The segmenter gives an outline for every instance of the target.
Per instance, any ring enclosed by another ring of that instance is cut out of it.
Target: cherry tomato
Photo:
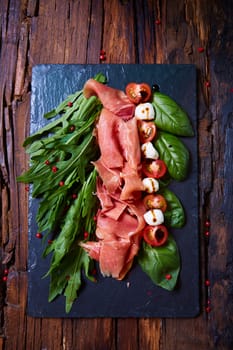
[[[137,104],[141,103],[146,102],[150,99],[151,95],[151,89],[149,85],[145,83],[137,83],[131,82],[133,83],[129,83],[126,87],[126,94],[129,99],[132,103]]]
[[[156,126],[153,121],[149,122],[149,121],[138,120],[137,123],[139,134],[139,138],[141,143],[149,142],[153,140],[155,138],[156,134]]]
[[[168,238],[168,232],[167,228],[163,225],[151,226],[149,225],[145,227],[143,231],[143,237],[146,242],[152,246],[159,247],[157,246],[161,246],[165,244]]]
[[[155,160],[145,160],[142,164],[142,170],[144,174],[148,177],[151,177],[156,179],[160,178],[164,176],[167,170],[166,164],[165,164],[163,160],[159,159]]]
[[[165,212],[167,208],[167,202],[165,198],[161,195],[159,194],[149,194],[144,197],[143,202],[147,210],[148,209],[159,209],[163,212]]]

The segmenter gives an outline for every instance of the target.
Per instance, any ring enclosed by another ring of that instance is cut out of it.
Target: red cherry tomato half
[[[161,246],[165,244],[168,238],[168,232],[167,228],[163,225],[151,226],[149,225],[145,227],[143,231],[143,237],[146,242],[152,246],[159,247],[157,246]]]
[[[139,135],[140,142],[143,143],[152,141],[155,138],[157,129],[156,130],[156,126],[153,121],[149,122],[149,121],[138,120],[137,123]]]
[[[132,103],[137,104],[146,102],[150,99],[151,95],[151,89],[149,85],[145,83],[137,83],[131,82],[133,83],[129,83],[126,87],[126,94],[129,99]]]
[[[165,174],[167,170],[166,164],[165,164],[163,160],[159,159],[155,160],[145,160],[142,164],[142,170],[144,174],[148,177],[152,177],[157,179],[163,177]]]
[[[159,209],[163,212],[165,212],[167,208],[167,202],[165,198],[161,195],[159,194],[149,194],[144,197],[143,202],[147,210],[148,209]]]

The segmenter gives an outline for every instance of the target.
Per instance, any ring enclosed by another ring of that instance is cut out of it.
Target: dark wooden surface
[[[1,256],[2,260],[1,277],[5,268],[9,268],[8,280],[0,283],[1,321],[1,331],[0,344],[2,349],[13,350],[47,349],[110,350],[166,350],[177,349],[182,350],[233,349],[233,271],[232,206],[233,185],[232,181],[233,93],[233,4],[231,0],[162,0],[139,0],[135,1],[103,0],[0,0],[0,137],[1,237]],[[21,145],[28,132],[30,113],[30,92],[31,70],[33,65],[43,63],[99,63],[99,53],[102,48],[106,51],[106,63],[194,63],[198,70],[198,119],[199,141],[199,197],[201,276],[201,314],[193,319],[36,319],[28,317],[26,313],[27,281],[27,195],[24,185],[17,185],[15,179],[27,166],[27,159]],[[211,223],[208,229],[205,224],[208,219]],[[205,312],[209,300],[210,312]],[[204,286],[208,278],[210,286]],[[207,239],[206,230],[210,233]]]

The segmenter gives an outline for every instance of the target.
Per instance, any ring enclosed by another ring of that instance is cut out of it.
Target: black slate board
[[[65,299],[62,295],[53,302],[48,303],[49,278],[40,278],[48,271],[49,259],[42,259],[43,247],[40,240],[35,237],[37,230],[35,219],[38,206],[38,201],[30,198],[29,205],[29,245],[28,268],[28,315],[35,317],[140,317],[195,317],[199,312],[199,251],[198,228],[198,165],[196,119],[196,70],[194,65],[148,65],[98,64],[96,65],[38,65],[33,68],[32,77],[31,118],[31,134],[37,130],[46,123],[42,115],[55,107],[68,95],[82,88],[85,81],[99,72],[106,74],[109,86],[123,90],[128,82],[134,81],[152,84],[157,83],[161,92],[167,94],[180,104],[186,111],[190,118],[196,134],[193,138],[181,138],[189,149],[191,156],[190,172],[186,181],[179,183],[174,182],[168,187],[175,192],[183,204],[186,212],[187,220],[185,227],[181,229],[172,231],[180,251],[182,266],[178,285],[175,291],[170,292],[154,285],[151,281],[142,271],[139,266],[135,266],[125,280],[120,282],[109,278],[104,278],[98,275],[98,283],[86,282],[70,313],[65,314]]]

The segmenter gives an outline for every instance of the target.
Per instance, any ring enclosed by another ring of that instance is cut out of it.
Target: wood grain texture
[[[0,348],[5,350],[44,349],[114,350],[123,349],[163,350],[178,349],[182,350],[193,349],[231,349],[233,345],[233,283],[232,197],[233,191],[232,183],[233,91],[233,73],[232,69],[233,53],[233,14],[232,1],[174,0],[140,0],[136,1],[80,0],[1,0],[0,5],[0,177],[1,201],[1,255],[2,261],[1,276],[4,268],[10,268],[7,283],[1,282],[0,294],[1,310],[1,329]],[[199,317],[191,319],[36,319],[28,317],[26,313],[27,283],[27,212],[28,194],[24,185],[16,183],[16,178],[27,166],[27,158],[22,147],[22,142],[28,133],[30,113],[30,93],[31,71],[33,65],[43,63],[99,63],[100,49],[106,50],[106,63],[194,63],[198,70],[199,196],[200,236],[202,311]],[[209,298],[211,313],[204,312]],[[208,217],[211,223],[210,229],[204,225]],[[205,286],[205,279],[210,279],[210,287]],[[208,229],[210,233],[208,239],[204,234]],[[206,86],[208,80],[211,86]],[[199,48],[205,49],[200,53]]]

